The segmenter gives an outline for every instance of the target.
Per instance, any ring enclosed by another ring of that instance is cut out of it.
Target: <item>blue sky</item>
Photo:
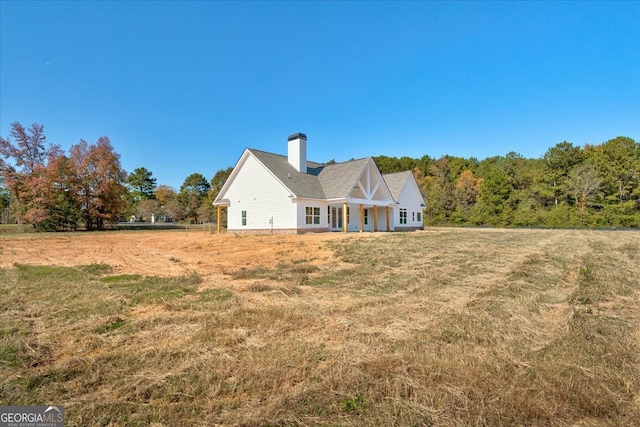
[[[91,142],[108,135],[127,172],[142,166],[152,171],[158,182],[178,188],[189,174],[197,172],[210,179],[216,171],[234,165],[246,147],[286,154],[287,135],[302,131],[308,135],[308,158],[320,162],[381,155],[437,158],[446,154],[481,159],[514,151],[534,159],[565,139],[575,145],[596,144],[621,135],[640,140],[640,2],[355,2],[61,1],[0,1],[0,135],[8,137],[10,122],[43,123],[48,140],[67,148],[82,138]]]

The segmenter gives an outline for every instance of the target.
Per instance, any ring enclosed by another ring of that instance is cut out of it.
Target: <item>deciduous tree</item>
[[[172,188],[166,185],[159,185],[154,191],[154,196],[157,201],[162,205],[167,203],[171,200],[174,200],[177,196],[176,191]]]
[[[568,179],[568,188],[573,194],[576,201],[576,205],[581,213],[584,213],[588,203],[595,196],[601,185],[602,179],[594,169],[587,165],[578,165],[570,171]]]
[[[455,184],[455,199],[457,203],[464,211],[468,211],[473,204],[475,204],[476,200],[479,195],[480,186],[482,182],[482,180],[475,177],[472,171],[468,170],[464,170],[460,175]]]
[[[154,195],[160,206],[160,212],[163,221],[178,221],[183,218],[184,212],[177,199],[177,194],[174,189],[166,185],[159,185],[154,192]]]
[[[12,209],[22,221],[31,224],[37,228],[49,217],[50,213],[47,208],[47,198],[51,190],[46,178],[47,160],[61,155],[60,147],[52,145],[45,146],[46,140],[43,126],[36,123],[26,130],[19,122],[13,122],[11,126],[10,135],[7,139],[0,137],[0,174],[5,178],[5,184],[12,194],[13,205]]]
[[[8,188],[4,183],[4,177],[0,174],[0,223],[7,223],[11,222],[10,204],[11,194]]]
[[[429,224],[443,224],[447,222],[451,213],[453,212],[455,203],[454,196],[454,187],[451,181],[448,160],[445,156],[436,161],[432,162],[429,169],[429,174],[425,180],[425,195],[428,201],[425,211],[425,218]]]
[[[18,121],[11,123],[10,137],[14,139],[16,143],[12,143],[9,138],[5,139],[0,137],[0,154],[6,159],[12,159],[15,167],[19,173],[28,174],[33,172],[44,165],[47,159],[49,151],[45,145],[46,139],[44,132],[44,126],[36,123],[32,124],[29,129],[25,129]]]
[[[162,209],[160,204],[158,200],[152,199],[145,199],[138,202],[136,212],[137,217],[146,222],[151,222],[152,218],[159,220],[162,216]]]
[[[42,224],[42,228],[50,231],[59,230],[76,230],[81,222],[82,216],[82,207],[81,202],[78,196],[79,184],[79,177],[71,160],[63,154],[58,155],[50,158],[46,170],[46,181],[49,189],[46,199],[46,206],[49,216]]]
[[[101,137],[95,144],[89,145],[84,139],[70,148],[70,157],[79,178],[78,182],[79,194],[82,205],[83,218],[87,229],[103,229],[105,224],[117,222],[121,212],[126,208],[125,196],[128,191],[124,185],[127,173],[121,168],[119,155],[115,153],[108,137]]]

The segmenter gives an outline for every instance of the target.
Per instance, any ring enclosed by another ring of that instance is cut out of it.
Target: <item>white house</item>
[[[340,231],[396,231],[422,229],[422,214],[425,202],[418,185],[411,171],[382,175],[371,157],[341,163],[323,164],[307,161],[307,139],[305,134],[298,133],[288,137],[288,157],[253,149],[245,149],[214,202],[218,209],[218,226],[220,231],[221,208],[227,208],[227,230],[237,232],[281,232],[294,233]]]

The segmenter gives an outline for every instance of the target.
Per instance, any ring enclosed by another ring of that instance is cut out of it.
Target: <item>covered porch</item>
[[[373,160],[371,158],[351,188],[347,193],[345,198],[328,199],[329,209],[329,230],[334,231],[351,232],[380,231],[392,231],[394,227],[392,220],[393,210],[396,206],[395,200]]]
[[[329,231],[336,232],[368,232],[389,231],[393,230],[392,220],[393,210],[396,205],[382,202],[374,202],[371,200],[345,200],[343,201],[329,201],[327,208],[327,221]]]

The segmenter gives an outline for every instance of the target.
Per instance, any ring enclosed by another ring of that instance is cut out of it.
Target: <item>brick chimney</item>
[[[307,136],[303,133],[296,133],[288,137],[288,161],[298,172],[307,173]]]

